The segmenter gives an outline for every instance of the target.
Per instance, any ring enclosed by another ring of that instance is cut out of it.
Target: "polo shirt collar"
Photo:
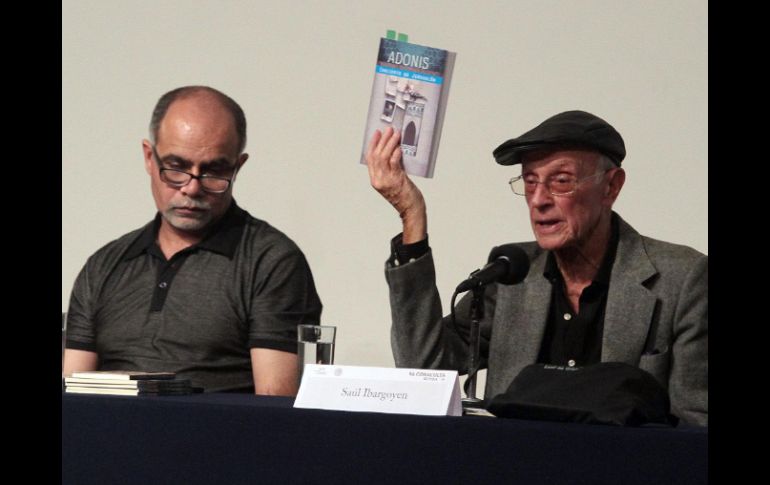
[[[196,248],[218,253],[232,258],[241,240],[247,219],[248,213],[239,207],[233,198],[231,205],[222,217],[209,232],[209,233],[202,241],[188,249]],[[139,235],[131,244],[123,256],[123,260],[129,260],[151,250],[156,244],[158,230],[161,222],[161,216],[158,212],[154,219],[143,227]]]

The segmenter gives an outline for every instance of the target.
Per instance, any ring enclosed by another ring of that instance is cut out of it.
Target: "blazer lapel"
[[[616,258],[612,271],[605,315],[601,361],[617,361],[637,365],[645,345],[655,310],[656,298],[642,283],[658,273],[645,251],[641,237],[633,228],[619,218],[619,225],[620,234]]]

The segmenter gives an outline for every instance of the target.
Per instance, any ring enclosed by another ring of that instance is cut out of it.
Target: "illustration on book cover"
[[[381,131],[390,126],[401,133],[402,158],[405,170],[410,174],[432,178],[436,159],[455,53],[444,50],[386,38],[381,38],[367,121],[361,163],[365,163],[365,152],[372,135],[377,128]]]

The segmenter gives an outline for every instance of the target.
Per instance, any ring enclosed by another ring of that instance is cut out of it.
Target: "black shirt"
[[[563,278],[559,270],[553,252],[548,253],[543,275],[552,285],[552,295],[545,332],[537,363],[542,363],[575,367],[601,362],[602,342],[604,319],[611,272],[618,244],[618,225],[614,216],[611,225],[611,237],[602,263],[591,284],[583,290],[579,300],[579,310],[576,314],[572,309],[566,294]]]
[[[99,370],[175,371],[182,378],[190,378],[195,386],[211,392],[245,388],[253,384],[249,348],[265,348],[297,353],[296,330],[298,324],[318,324],[322,308],[309,267],[302,252],[291,239],[264,221],[254,218],[233,203],[214,230],[199,243],[183,250],[166,260],[156,243],[160,216],[142,228],[111,242],[91,256],[75,282],[68,312],[66,348],[94,351],[99,355]]]
[[[391,255],[388,261],[388,263],[392,266],[404,265],[419,258],[428,252],[430,250],[427,233],[424,239],[414,243],[408,244],[403,244],[403,233],[400,233],[391,239]]]

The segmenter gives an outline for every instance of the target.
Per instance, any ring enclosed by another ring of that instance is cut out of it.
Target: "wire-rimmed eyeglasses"
[[[578,178],[574,176],[565,174],[560,174],[548,177],[545,181],[540,181],[532,174],[521,175],[513,177],[509,180],[509,184],[513,192],[517,195],[526,196],[534,194],[538,185],[543,184],[550,194],[554,196],[567,196],[573,194],[577,189],[579,184],[586,180],[605,174],[612,169],[607,169],[595,173],[582,178]]]
[[[236,166],[231,177],[224,177],[207,174],[196,175],[179,169],[162,167],[161,159],[153,145],[152,150],[157,162],[159,169],[159,175],[161,180],[170,186],[178,188],[186,186],[193,179],[197,179],[202,189],[208,193],[217,194],[226,192],[237,174],[238,167]]]

